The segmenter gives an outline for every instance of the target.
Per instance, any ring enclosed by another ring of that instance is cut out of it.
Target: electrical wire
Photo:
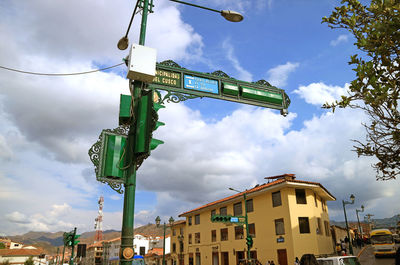
[[[80,75],[92,73],[102,71],[120,66],[121,65],[125,64],[126,63],[121,63],[119,64],[103,68],[90,71],[81,72],[71,73],[40,73],[36,72],[24,71],[7,67],[1,66],[0,67],[2,69],[3,69],[20,73],[27,74],[35,75],[48,76],[65,76]]]

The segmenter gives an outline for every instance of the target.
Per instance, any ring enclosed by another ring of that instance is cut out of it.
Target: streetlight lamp
[[[351,202],[346,201],[342,200],[344,212],[346,226],[348,241],[349,239],[349,248],[351,255],[353,255],[352,240],[351,241],[349,230],[347,218],[345,205],[348,204],[354,204],[355,198],[355,197],[352,193],[350,197]]]
[[[364,212],[364,207],[362,204],[361,209],[362,210],[356,209],[357,220],[358,222],[359,231],[361,238],[362,240],[363,238],[363,236],[361,227],[359,219],[359,217],[358,213],[360,212]]]
[[[207,10],[219,13],[227,20],[231,22],[239,22],[243,20],[243,15],[238,12],[229,10],[218,10],[186,2],[177,0],[170,0],[170,1],[179,3]],[[132,15],[126,34],[119,41],[117,46],[120,50],[124,50],[128,48],[129,44],[129,40],[127,36],[128,36],[129,30],[133,20],[134,15],[135,15],[138,4],[136,4],[135,8]]]
[[[246,191],[242,192],[232,188],[229,188],[229,190],[235,191],[239,193],[243,193],[243,196],[245,208],[245,219],[246,235],[247,253],[247,260],[250,260],[250,251],[252,243],[252,238],[249,232],[248,222],[247,205],[247,200]]]
[[[164,233],[163,242],[163,250],[162,265],[163,265],[167,264],[165,262],[165,234],[166,228],[166,224],[164,221],[163,226],[163,235]],[[158,226],[159,228],[161,220],[159,216],[157,216],[155,220],[157,228]],[[174,220],[171,215],[168,221],[170,226],[172,226],[172,225],[174,221]]]

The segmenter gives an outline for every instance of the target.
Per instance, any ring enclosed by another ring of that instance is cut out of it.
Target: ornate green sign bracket
[[[154,90],[161,90],[168,91],[167,95],[162,99],[161,104],[166,101],[175,103],[189,99],[199,97],[201,98],[205,97],[247,104],[257,106],[281,110],[281,114],[288,115],[288,108],[290,104],[290,99],[284,90],[273,86],[265,80],[260,80],[256,82],[248,82],[235,79],[229,76],[221,70],[210,73],[204,73],[187,70],[174,62],[170,60],[156,64],[156,75],[152,82],[148,84],[148,88]]]
[[[198,97],[202,98],[202,96],[193,95],[185,94],[177,92],[172,91],[168,91],[168,92],[163,98],[160,102],[160,104],[164,104],[166,100],[169,104],[170,102],[174,103],[178,103],[189,99],[200,98]]]
[[[99,137],[98,141],[90,148],[88,152],[90,159],[95,167],[96,179],[102,183],[108,184],[111,188],[121,194],[123,193],[123,184],[125,179],[123,174],[123,170],[119,167],[123,164],[123,159],[122,155],[117,161],[111,154],[115,153],[116,151],[124,153],[125,152],[123,144],[127,136],[129,130],[129,126],[122,125],[114,129],[107,129],[103,130]]]

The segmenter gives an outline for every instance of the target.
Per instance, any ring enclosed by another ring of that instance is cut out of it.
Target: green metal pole
[[[163,244],[163,254],[162,261],[162,265],[166,265],[165,262],[165,236],[166,224],[164,221],[163,233],[164,231]]]
[[[248,220],[247,207],[247,201],[246,192],[244,192],[244,196],[245,212],[245,218],[246,232],[246,236],[247,252],[247,259],[250,260],[250,248],[251,248],[249,244],[247,242],[247,238],[251,237],[250,236],[248,224]]]
[[[77,228],[75,226],[73,233],[71,241],[71,245],[72,249],[71,252],[70,265],[73,265],[74,263],[74,243],[75,239],[76,231]]]
[[[344,213],[346,226],[347,234],[349,242],[349,250],[351,255],[353,255],[352,240],[351,241],[349,230],[347,218],[345,206],[345,202],[344,200],[342,201],[343,205]]]
[[[136,126],[135,116],[128,132],[127,147],[127,151],[125,165],[128,166],[124,187],[125,185],[123,216],[121,236],[120,261],[120,265],[131,265],[132,263],[134,251],[133,248],[134,220],[135,189],[136,187],[136,164],[133,151],[134,150]],[[145,41],[148,9],[149,0],[143,0],[143,9],[140,33],[139,44],[144,45]],[[142,82],[138,81],[133,82],[134,106],[134,116],[137,112],[137,102],[141,95]]]
[[[62,258],[60,262],[60,265],[62,265],[64,262],[65,246],[65,242],[63,248],[63,253]]]

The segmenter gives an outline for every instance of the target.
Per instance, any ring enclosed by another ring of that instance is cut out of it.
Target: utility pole
[[[137,124],[136,118],[138,101],[141,96],[141,89],[144,84],[142,81],[134,81],[133,84],[133,99],[134,101],[132,105],[134,118],[133,117],[128,134],[127,141],[127,151],[125,163],[127,170],[126,178],[124,184],[125,188],[124,195],[123,220],[122,224],[121,241],[120,264],[123,265],[131,265],[134,254],[133,245],[134,223],[134,209],[135,199],[136,177],[136,162],[133,151],[135,148],[135,139]],[[145,45],[145,40],[148,11],[149,0],[143,0],[143,5],[141,25],[140,32],[139,45]],[[130,81],[130,87],[132,86],[132,82]]]

